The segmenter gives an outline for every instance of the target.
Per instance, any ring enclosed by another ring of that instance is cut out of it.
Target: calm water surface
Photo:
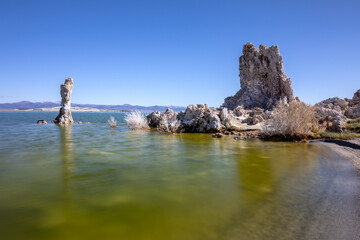
[[[90,121],[91,124],[77,124],[67,127],[61,127],[51,124],[37,126],[36,121],[42,118],[50,122],[58,113],[11,113],[1,112],[0,117],[0,239],[150,239],[154,240],[171,239],[191,240],[238,239],[359,239],[360,213],[359,201],[360,181],[351,164],[327,149],[308,144],[278,143],[255,141],[238,141],[231,138],[215,139],[206,134],[186,134],[164,135],[149,131],[127,131],[123,113],[72,113],[76,121]],[[110,129],[107,122],[111,114],[121,123],[117,129]]]

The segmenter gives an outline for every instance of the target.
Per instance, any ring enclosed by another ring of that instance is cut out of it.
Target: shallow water
[[[183,239],[278,239],[359,239],[360,213],[359,200],[360,180],[350,163],[325,148],[308,144],[282,143],[234,140],[230,137],[215,139],[206,134],[186,134],[164,135],[151,131],[127,131],[123,113],[72,113],[76,121],[90,121],[91,124],[75,124],[69,127],[61,127],[51,124],[37,126],[36,121],[42,119],[49,121],[55,117],[57,113],[41,113],[1,112],[0,117],[0,229],[1,239]],[[117,129],[110,129],[107,122],[112,114],[120,123]]]

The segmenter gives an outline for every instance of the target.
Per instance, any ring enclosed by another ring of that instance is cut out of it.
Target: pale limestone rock
[[[346,100],[336,97],[332,98],[330,98],[322,101],[316,104],[317,107],[334,110],[335,111],[339,113],[337,114],[341,114],[344,115],[344,114],[348,109],[348,103]]]
[[[336,97],[327,99],[320,102],[316,104],[317,108],[317,113],[319,120],[319,122],[326,126],[327,129],[333,131],[341,131],[345,129],[345,122],[350,118],[360,118],[360,88],[354,95],[352,99],[343,99]]]
[[[162,115],[161,113],[159,124],[158,122],[157,128],[159,131],[166,132],[170,133],[181,132],[181,128],[180,127],[181,123],[178,118],[178,114],[171,109],[168,108]]]
[[[335,113],[333,112],[335,111],[337,115],[341,115],[346,118],[356,118],[360,117],[360,88],[358,91],[354,93],[354,95],[352,99],[346,99],[348,98],[343,99],[336,97],[327,99],[320,102],[315,105],[321,109],[322,108],[329,109],[333,110],[331,115],[328,115],[333,117]],[[325,110],[320,110],[323,111]]]
[[[349,109],[345,112],[345,115],[350,118],[359,118],[360,116],[360,88],[358,91],[354,93],[354,95],[352,99],[348,100],[349,105]]]
[[[61,124],[72,124],[74,121],[71,114],[71,95],[73,87],[73,80],[72,78],[68,78],[64,81],[66,82],[60,86],[61,90],[60,92],[62,100],[61,101],[61,107],[58,115],[54,121],[54,123]]]
[[[280,100],[287,99],[287,101],[295,100],[291,84],[291,79],[286,76],[284,72],[282,57],[280,54],[278,46],[272,46],[269,48],[263,45],[260,45],[260,51],[251,43],[246,43],[243,48],[243,56],[240,57],[239,64],[241,89],[233,96],[225,99],[223,106],[229,109],[234,109],[239,106],[243,106],[246,108],[259,107],[265,109],[271,109]]]
[[[156,129],[161,130],[160,123],[165,119],[176,119],[180,122],[178,132],[190,132],[211,133],[222,132],[227,130],[231,131],[235,129],[238,130],[261,130],[262,128],[261,122],[263,121],[262,113],[263,114],[262,109],[254,108],[256,109],[241,110],[243,111],[241,116],[236,116],[233,111],[229,110],[226,108],[217,109],[213,108],[208,108],[208,106],[199,104],[198,106],[189,105],[186,110],[178,113],[168,110],[164,113],[156,111],[147,116],[149,126]],[[166,116],[170,114],[170,117]],[[251,118],[251,121],[247,120]]]
[[[218,111],[215,109],[210,109],[206,106],[200,104],[196,106],[190,104],[185,111],[180,113],[178,117],[182,123],[183,128],[185,132],[217,132],[224,128],[221,122]]]
[[[159,111],[155,111],[151,113],[152,114],[147,115],[147,119],[149,126],[149,127],[154,128],[156,128],[160,122],[161,118],[161,112]]]

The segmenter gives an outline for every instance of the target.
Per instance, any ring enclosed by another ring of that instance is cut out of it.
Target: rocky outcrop
[[[163,113],[155,111],[147,116],[148,123],[151,128],[155,128],[161,131],[171,132],[175,132],[172,126],[176,126],[176,132],[189,132],[210,133],[214,133],[228,131],[243,131],[262,130],[262,123],[266,117],[264,111],[262,111],[251,109],[241,109],[237,108],[236,111],[232,111],[225,108],[215,109],[217,108],[210,108],[206,105],[198,104],[197,106],[193,105],[189,105],[186,110],[178,113],[169,109]]]
[[[159,124],[162,118],[162,116],[161,112],[156,110],[157,111],[152,112],[151,114],[147,115],[147,119],[149,127],[152,128],[156,128]]]
[[[360,116],[360,88],[358,91],[354,93],[353,98],[349,100],[345,99],[348,103],[349,109],[346,110],[345,115],[350,118],[359,118]]]
[[[346,99],[348,98],[343,99],[336,97],[327,99],[320,102],[315,105],[317,108],[317,116],[318,114],[320,124],[323,124],[328,130],[333,131],[341,131],[345,129],[345,122],[350,118],[360,118],[360,88],[354,95],[352,99]]]
[[[199,104],[197,107],[193,105],[189,105],[185,111],[186,112],[180,112],[178,118],[182,123],[182,127],[185,132],[217,132],[221,130],[225,126],[223,126],[220,118],[219,113],[215,108],[208,108],[208,106]]]
[[[243,48],[243,56],[241,56],[239,60],[240,80],[241,88],[234,96],[226,98],[222,106],[232,110],[238,106],[242,106],[246,108],[258,107],[264,109],[270,109],[280,100],[285,100],[290,101],[294,100],[294,95],[291,84],[291,79],[285,75],[284,70],[282,57],[280,54],[278,46],[267,47],[263,45],[259,46],[260,51],[251,43],[246,43]]]
[[[61,107],[58,116],[55,118],[54,123],[59,124],[72,124],[74,121],[71,114],[71,95],[73,87],[73,79],[71,78],[67,78],[64,84],[61,84],[60,89],[61,99],[62,97],[61,103]]]

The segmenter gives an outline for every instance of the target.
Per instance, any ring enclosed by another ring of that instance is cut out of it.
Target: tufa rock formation
[[[189,105],[186,110],[177,113],[169,109],[163,113],[156,111],[147,116],[149,126],[165,132],[189,132],[212,133],[222,133],[226,135],[233,135],[240,132],[240,139],[257,136],[259,131],[266,127],[267,122],[274,117],[273,112],[273,107],[280,101],[286,105],[293,101],[301,101],[294,97],[290,79],[284,73],[282,57],[279,52],[278,46],[272,46],[269,48],[263,45],[258,46],[260,50],[254,47],[252,43],[246,43],[243,48],[243,56],[239,58],[240,66],[240,78],[241,88],[234,96],[226,98],[222,107],[218,108],[210,108],[206,105]],[[360,90],[358,90],[352,99],[331,98],[316,104],[316,118],[321,128],[325,128],[332,131],[343,131],[345,128],[345,122],[350,118],[355,118],[360,117]],[[224,136],[221,134],[217,134],[213,137],[219,137]]]
[[[282,57],[280,54],[278,46],[272,46],[269,48],[263,45],[259,46],[260,51],[251,43],[246,43],[243,48],[243,55],[239,59],[240,80],[241,88],[234,96],[226,98],[223,105],[229,109],[234,109],[238,106],[243,106],[246,108],[258,107],[264,109],[271,109],[280,100],[285,100],[289,102],[295,99],[291,84],[291,79],[286,76],[284,72]]]
[[[72,78],[68,78],[64,81],[66,82],[60,86],[61,90],[60,92],[62,100],[61,101],[61,107],[58,116],[55,118],[54,123],[59,124],[71,124],[74,122],[71,113],[71,95],[73,87],[73,80]]]
[[[336,97],[327,99],[320,102],[315,105],[317,108],[317,114],[319,118],[319,122],[325,124],[327,130],[334,131],[341,131],[345,129],[345,123],[348,119],[359,118],[360,116],[360,88],[354,95],[352,99],[346,99],[348,98],[343,99]]]
[[[158,111],[155,111],[147,116],[148,123],[151,128],[155,128],[161,131],[165,131],[162,126],[164,122],[168,125],[176,126],[176,131],[170,131],[173,132],[189,132],[212,133],[231,131],[237,130],[238,131],[254,131],[262,129],[262,123],[267,117],[268,113],[263,111],[262,109],[244,109],[240,107],[233,111],[224,108],[218,109],[214,108],[210,108],[206,105],[198,104],[197,106],[189,105],[186,110],[178,113],[169,109],[162,113]]]
[[[349,100],[350,99],[345,99],[348,103],[349,108],[345,113],[346,116],[350,118],[359,118],[360,116],[360,89],[356,92],[354,93],[353,98]]]

